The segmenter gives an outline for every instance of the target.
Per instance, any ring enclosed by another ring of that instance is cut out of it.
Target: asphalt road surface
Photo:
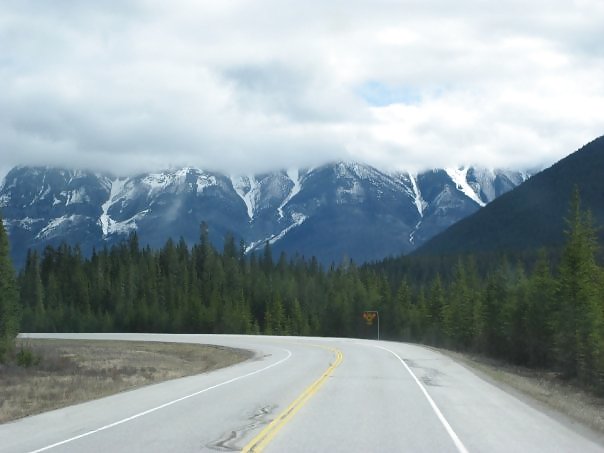
[[[545,413],[518,398],[483,380],[451,359],[431,349],[409,344],[348,339],[206,335],[64,334],[60,338],[81,338],[191,342],[229,346],[254,350],[255,358],[234,366],[204,374],[166,382],[0,425],[0,452],[150,452],[255,451],[296,453],[325,452],[604,452],[602,439]]]

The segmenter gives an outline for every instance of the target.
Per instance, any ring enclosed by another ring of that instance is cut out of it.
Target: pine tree
[[[273,297],[272,301],[267,309],[271,312],[271,317],[273,334],[284,335],[288,335],[288,328],[281,295],[278,291]]]
[[[224,240],[223,257],[226,258],[232,258],[236,259],[238,256],[238,252],[237,248],[235,244],[235,239],[232,233],[227,233]]]
[[[432,283],[429,290],[429,294],[427,300],[427,324],[424,334],[427,342],[431,344],[438,345],[442,344],[443,334],[443,307],[445,304],[445,295],[440,274],[437,274]]]
[[[595,231],[591,224],[591,217],[581,211],[579,193],[577,188],[573,195],[568,221],[568,229],[566,233],[567,239],[560,264],[559,277],[559,306],[556,327],[556,358],[561,371],[568,377],[576,377],[584,384],[593,384],[599,380],[601,350],[604,335],[602,331],[603,321],[600,278],[600,271],[595,261],[597,246]]]
[[[526,324],[528,303],[527,302],[528,296],[527,291],[528,283],[521,263],[518,263],[514,269],[512,280],[509,282],[510,288],[510,299],[507,304],[506,319],[509,350],[508,356],[511,361],[518,364],[526,365],[528,361],[527,330]]]
[[[291,334],[304,336],[309,335],[309,328],[308,321],[302,310],[299,300],[295,298],[292,305],[292,312],[291,316],[292,320],[291,324],[292,326]]]
[[[428,313],[427,304],[424,288],[423,286],[418,289],[416,303],[412,306],[411,315],[411,329],[413,341],[422,341],[427,324]]]
[[[508,288],[505,281],[505,274],[507,267],[505,262],[500,269],[488,276],[481,310],[480,324],[477,328],[477,346],[480,351],[497,357],[503,357],[507,352],[508,346],[503,316],[506,304],[509,300]]]
[[[261,265],[266,275],[271,274],[274,266],[272,255],[272,251],[271,246],[269,241],[266,241],[264,249],[263,254]]]
[[[544,367],[552,364],[552,346],[554,338],[554,318],[556,285],[550,271],[550,265],[546,250],[541,250],[537,263],[529,280],[527,298],[526,321],[526,336],[528,360],[528,366]]]
[[[20,299],[23,312],[22,324],[24,329],[31,332],[40,331],[43,325],[45,315],[43,287],[40,273],[40,269],[38,255],[35,250],[29,250],[27,254],[26,262],[24,270],[20,278]]]
[[[8,354],[14,346],[14,341],[19,329],[20,317],[18,302],[18,293],[14,270],[9,253],[9,246],[8,239],[1,216],[0,216],[0,362],[6,361]]]
[[[401,282],[396,294],[394,301],[394,306],[391,314],[392,318],[390,322],[392,325],[394,337],[400,339],[407,341],[411,341],[412,315],[411,292],[408,282],[404,278]]]
[[[450,342],[453,347],[467,349],[471,344],[474,338],[474,317],[475,289],[471,285],[474,279],[473,274],[473,268],[470,264],[470,271],[468,271],[463,261],[460,258],[454,272],[454,278],[450,288],[450,302],[443,307],[444,315],[444,324],[445,332]]]

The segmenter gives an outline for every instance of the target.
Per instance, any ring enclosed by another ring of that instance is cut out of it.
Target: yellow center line
[[[242,453],[258,453],[264,450],[276,435],[294,416],[298,411],[320,388],[335,369],[340,365],[343,360],[343,355],[341,351],[337,349],[318,345],[309,345],[329,350],[336,354],[336,359],[318,379],[314,382],[280,414],[242,449]]]

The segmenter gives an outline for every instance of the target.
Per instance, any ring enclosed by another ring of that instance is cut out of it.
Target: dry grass
[[[449,355],[497,383],[501,384],[535,400],[544,406],[600,433],[604,433],[604,398],[596,396],[561,378],[557,373],[526,368],[508,364],[495,360],[480,356],[459,353],[446,350],[438,350],[443,353]]]
[[[251,352],[215,346],[173,343],[78,340],[19,340],[17,348],[24,346],[32,350],[40,362],[28,368],[21,368],[14,365],[0,365],[0,423],[116,393],[122,391],[158,382],[205,372],[237,363],[251,357]]]

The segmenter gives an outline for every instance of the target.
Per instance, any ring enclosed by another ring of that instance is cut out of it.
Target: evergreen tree
[[[263,253],[262,261],[261,266],[266,275],[268,275],[272,272],[274,264],[273,263],[272,253],[272,249],[269,241],[266,241]]]
[[[504,318],[503,314],[506,304],[509,300],[508,288],[506,284],[504,270],[490,274],[487,280],[481,311],[480,323],[477,327],[477,346],[480,351],[497,357],[502,357],[508,352],[508,347],[507,338],[505,332]],[[506,267],[504,263],[502,270]]]
[[[542,250],[532,275],[529,280],[526,315],[526,336],[528,360],[528,365],[539,367],[549,366],[552,362],[552,347],[554,340],[554,321],[556,284],[550,272],[550,265],[546,250]]]
[[[466,266],[460,258],[454,272],[454,278],[450,288],[450,304],[445,304],[444,311],[444,323],[445,333],[453,347],[458,348],[467,349],[472,343],[474,336],[474,315],[475,289],[470,286],[470,282],[475,279],[469,276]]]
[[[238,252],[237,248],[235,244],[235,239],[232,233],[227,233],[224,240],[223,257],[226,258],[232,258],[236,259],[238,256]]]
[[[34,332],[39,331],[43,328],[45,315],[43,287],[41,278],[39,261],[37,252],[34,250],[29,250],[27,254],[26,263],[23,273],[19,276],[20,288],[20,296],[22,311],[22,327],[25,331]]]
[[[20,317],[17,284],[12,263],[10,259],[8,237],[5,230],[2,218],[0,216],[0,362],[6,361],[8,354],[14,346],[14,341],[19,329]]]
[[[310,327],[308,321],[297,298],[295,298],[292,305],[292,315],[291,330],[291,334],[294,335],[306,336],[310,334]]]
[[[562,372],[568,377],[576,377],[584,384],[604,384],[600,379],[601,370],[600,366],[601,348],[604,343],[602,301],[600,271],[595,261],[597,246],[595,231],[591,224],[590,215],[581,211],[579,192],[576,188],[572,201],[568,220],[567,241],[562,256],[559,273],[559,306],[556,327],[556,352],[557,362]]]
[[[411,308],[411,314],[410,318],[411,326],[411,334],[413,341],[423,341],[424,331],[427,325],[426,318],[427,320],[427,303],[425,293],[423,286],[420,286],[417,295],[416,303]]]
[[[440,274],[437,274],[430,286],[426,304],[427,304],[426,323],[424,329],[424,337],[429,344],[440,345],[443,339],[443,307],[445,304],[445,296]]]
[[[522,365],[526,365],[528,361],[528,349],[526,341],[527,337],[527,329],[526,325],[527,313],[527,281],[522,264],[517,262],[512,279],[509,283],[510,289],[509,293],[510,297],[506,304],[505,316],[506,326],[507,342],[509,346],[508,358],[513,362]]]
[[[408,283],[405,278],[401,283],[397,291],[393,309],[390,312],[392,330],[391,332],[394,336],[394,338],[399,338],[408,341],[412,340],[411,330],[412,324],[412,314],[411,291]]]

